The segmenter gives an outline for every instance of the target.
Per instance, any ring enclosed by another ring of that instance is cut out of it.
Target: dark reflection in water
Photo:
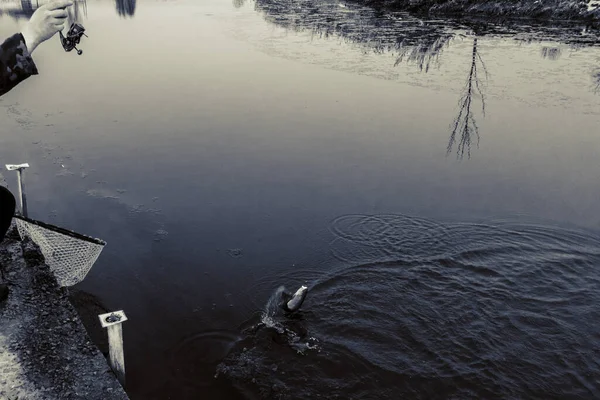
[[[562,53],[561,49],[557,47],[553,47],[543,46],[541,50],[541,55],[543,59],[557,60],[561,57]]]
[[[391,13],[330,0],[320,1],[309,0],[289,1],[256,0],[254,4],[256,11],[260,12],[266,21],[296,32],[307,31],[319,38],[335,37],[362,46],[365,50],[380,53],[389,52],[396,55],[395,67],[404,62],[413,66],[426,73],[432,68],[440,65],[444,50],[450,46],[454,40],[468,38],[474,42],[467,79],[458,102],[457,115],[450,125],[450,135],[447,148],[449,154],[456,146],[457,157],[462,159],[466,155],[470,157],[471,144],[480,140],[480,134],[473,108],[475,100],[481,101],[482,115],[485,116],[485,82],[492,71],[488,71],[477,46],[477,39],[485,36],[496,37],[508,37],[526,44],[551,40],[574,49],[599,44],[600,31],[584,25],[570,24],[546,25],[539,23],[520,24],[509,21],[494,22],[477,19],[447,20],[421,20],[404,13]],[[541,50],[541,58],[556,61],[562,56],[562,49],[557,46],[544,46]],[[238,8],[245,4],[246,0],[234,0],[234,6]],[[594,85],[593,91],[598,93],[598,85]],[[596,72],[593,77],[597,83],[598,77]]]
[[[470,18],[461,19],[423,20],[412,17],[406,13],[388,13],[370,8],[344,4],[337,1],[327,0],[322,1],[302,0],[291,2],[282,2],[270,0],[255,0],[255,8],[267,21],[295,31],[310,31],[321,37],[338,36],[376,52],[391,51],[400,51],[400,57],[408,62],[420,61],[419,57],[403,57],[408,53],[426,53],[433,57],[439,56],[443,48],[451,43],[450,39],[467,31],[475,32],[478,36],[507,36],[524,43],[530,43],[550,40],[576,48],[584,46],[595,46],[600,44],[600,30],[580,24],[558,22],[552,25],[531,21],[525,24],[512,21],[493,21]],[[556,60],[562,54],[559,48],[545,46],[542,51],[542,57]],[[234,0],[234,6],[240,8],[247,0]],[[410,45],[417,48],[409,51],[405,48]],[[417,66],[422,70],[424,63],[417,62]]]
[[[422,71],[429,72],[430,67],[434,65],[439,65],[439,58],[444,48],[449,47],[451,40],[455,38],[455,34],[444,34],[432,42],[427,42],[417,43],[413,45],[404,45],[402,43],[399,47],[399,54],[394,65],[397,66],[404,61],[414,64]]]
[[[136,0],[116,0],[116,9],[119,16],[126,17],[133,17],[135,13],[136,5]]]
[[[459,111],[457,116],[451,126],[451,132],[449,142],[447,148],[447,155],[451,152],[456,140],[457,134],[459,135],[459,139],[457,147],[457,157],[462,158],[466,152],[469,158],[471,154],[471,144],[474,135],[479,145],[479,129],[473,113],[473,103],[475,95],[479,95],[481,103],[483,116],[485,116],[485,96],[482,90],[483,86],[480,76],[482,70],[487,80],[488,72],[484,62],[477,50],[477,37],[474,36],[471,62],[471,66],[459,103]]]
[[[433,57],[440,52],[447,43],[456,33],[452,28],[459,29],[461,25],[448,21],[423,21],[413,18],[406,14],[388,14],[368,8],[361,8],[349,5],[340,8],[340,2],[328,0],[324,1],[302,0],[295,2],[281,2],[266,0],[256,0],[255,9],[262,14],[267,21],[295,31],[310,31],[317,37],[341,37],[350,42],[363,45],[370,51],[381,52],[400,51],[406,55],[409,47],[418,47],[422,53],[429,53]],[[408,57],[407,61],[418,60],[418,57]]]
[[[598,68],[593,72],[592,77],[594,82],[592,91],[593,90],[595,94],[600,94],[600,68]]]
[[[374,69],[388,62],[420,85],[399,85],[274,59],[244,42],[227,38],[228,28],[249,15],[244,33],[279,31],[251,10],[246,13],[215,0],[213,5],[190,1],[176,13],[167,2],[156,6],[180,16],[170,20],[178,29],[157,30],[165,21],[161,12],[117,24],[114,2],[90,2],[90,28],[111,28],[92,38],[117,64],[113,69],[90,57],[76,57],[76,63],[61,63],[62,49],[48,49],[48,61],[55,57],[55,79],[39,79],[3,100],[4,123],[23,135],[3,136],[2,156],[10,156],[9,144],[20,141],[30,152],[18,151],[31,165],[32,208],[43,220],[51,211],[57,224],[110,240],[110,244],[82,287],[100,295],[109,309],[125,309],[131,319],[124,332],[130,397],[136,399],[333,398],[397,399],[500,398],[600,398],[598,350],[599,235],[553,228],[497,222],[462,224],[437,220],[470,221],[483,215],[511,215],[523,211],[598,228],[596,170],[598,113],[587,115],[565,107],[565,125],[552,109],[525,109],[511,121],[516,102],[504,101],[486,81],[486,62],[494,79],[514,79],[512,88],[537,73],[539,65],[562,66],[566,59],[543,61],[538,50],[521,55],[512,40],[484,40],[496,32],[511,34],[527,47],[539,33],[484,24],[426,21],[323,1],[307,16],[303,0],[278,4],[287,15],[276,16],[300,30],[316,21],[315,36],[354,37],[357,46],[339,46],[338,59],[354,63],[358,48],[391,56],[364,57]],[[466,137],[457,123],[452,151],[477,143],[474,120],[486,129],[491,150],[483,148],[469,164],[442,159],[448,139],[446,128],[455,118],[470,128]],[[574,60],[572,68],[532,84],[576,73],[586,79],[565,79],[557,91],[578,106],[591,101],[591,67]],[[310,292],[299,319],[287,320],[270,307],[269,297],[282,284],[291,290],[308,281]],[[266,33],[261,39],[306,55],[306,39],[274,39]],[[182,64],[151,49],[167,45],[187,59]],[[34,96],[41,91],[50,95],[63,86],[59,104]],[[493,114],[484,127],[478,115],[489,107]],[[86,84],[85,90],[70,90],[72,77]],[[205,37],[190,47],[181,37]],[[528,76],[520,76],[520,62],[529,63]],[[174,71],[169,79],[155,80],[165,71]],[[526,103],[539,95],[523,91]],[[338,44],[314,41],[327,50]],[[331,219],[331,235],[320,234]],[[446,71],[438,77],[435,70],[441,63]],[[397,213],[417,214],[431,219],[408,217]],[[594,76],[594,85],[600,85],[600,69]],[[507,72],[494,66],[505,62]]]

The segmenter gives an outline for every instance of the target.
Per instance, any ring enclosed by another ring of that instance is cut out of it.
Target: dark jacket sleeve
[[[17,85],[32,75],[38,75],[37,68],[26,46],[25,41],[21,33],[17,33],[9,38],[0,45],[0,96],[5,94]]]

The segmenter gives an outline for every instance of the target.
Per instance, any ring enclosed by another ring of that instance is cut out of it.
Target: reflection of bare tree
[[[470,159],[470,151],[473,135],[477,137],[477,143],[479,143],[479,130],[474,117],[472,108],[473,102],[473,96],[477,94],[481,97],[483,115],[485,115],[485,97],[482,90],[482,85],[479,76],[478,64],[482,67],[487,80],[488,74],[485,64],[477,50],[477,37],[475,37],[473,43],[471,66],[469,74],[461,97],[459,101],[459,113],[451,125],[452,130],[447,148],[447,155],[451,152],[454,145],[457,139],[457,134],[460,134],[457,147],[457,156],[463,159],[465,152]]]
[[[542,47],[541,52],[542,58],[547,59],[554,60],[552,61],[559,59],[562,53],[561,49],[557,47],[549,47],[546,46]]]
[[[592,74],[592,78],[594,82],[593,88],[593,92],[596,94],[600,94],[600,68],[597,68]]]
[[[476,18],[469,18],[437,20],[424,20],[404,14],[391,13],[371,2],[371,7],[356,6],[353,1],[327,0],[254,0],[254,7],[268,22],[292,31],[311,33],[313,37],[341,39],[345,42],[360,45],[366,51],[378,53],[395,52],[395,66],[405,62],[415,65],[419,70],[427,72],[434,66],[438,65],[444,51],[455,38],[463,36],[460,32],[471,31],[473,42],[471,65],[467,80],[461,92],[458,114],[450,126],[450,136],[447,148],[448,155],[456,147],[458,157],[470,156],[471,145],[479,142],[480,137],[475,115],[477,98],[481,98],[481,105],[484,117],[486,112],[486,101],[483,84],[488,75],[485,64],[478,52],[478,38],[488,35],[512,38],[523,44],[544,43],[545,47],[541,48],[541,56],[551,60],[558,60],[567,46],[571,48],[597,45],[600,35],[600,30],[581,32],[581,25],[556,21],[550,24],[503,20],[500,25]],[[594,75],[595,89],[600,95],[600,69]],[[246,4],[249,0],[232,0],[236,8]],[[556,44],[548,45],[548,41]]]
[[[118,14],[123,17],[132,16],[134,16],[135,12],[136,4],[136,0],[116,0],[116,9]]]
[[[21,0],[21,6],[23,10],[24,11],[29,12],[33,12],[35,8],[36,8],[39,6],[37,2],[37,1],[34,0],[33,2],[30,0]]]
[[[415,63],[422,72],[424,68],[427,73],[432,64],[439,64],[439,57],[445,47],[449,46],[449,44],[454,37],[454,34],[443,34],[431,42],[423,42],[415,44],[411,46],[399,45],[399,53],[395,63],[395,67],[405,60],[410,63]]]
[[[245,4],[246,0],[233,0],[233,4],[235,8],[239,8],[243,6]]]
[[[455,35],[451,28],[460,25],[451,21],[429,21],[425,23],[415,17],[393,15],[380,10],[357,6],[349,2],[342,4],[337,0],[297,0],[291,1],[255,0],[255,9],[263,14],[264,18],[269,22],[293,31],[311,32],[312,37],[325,38],[333,37],[342,39],[346,42],[361,46],[364,50],[378,53],[397,52],[396,65],[404,61],[417,64],[419,68],[427,70],[431,66],[439,61],[439,56],[444,48],[448,46]],[[233,0],[235,5],[246,0]]]

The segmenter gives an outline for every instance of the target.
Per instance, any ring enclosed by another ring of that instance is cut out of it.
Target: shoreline
[[[471,1],[467,0],[346,0],[346,2],[390,12],[408,12],[420,17],[461,18],[473,18],[504,19],[525,22],[530,21],[550,23],[586,23],[600,26],[600,0],[582,1],[547,0],[543,1],[522,0],[518,1],[482,0]]]
[[[70,300],[69,290],[58,286],[56,280],[35,244],[27,239],[22,241],[14,225],[0,245],[0,282],[8,288],[8,293],[0,301],[0,389],[0,399],[34,399],[129,400],[128,396],[111,369],[105,357],[91,339],[78,312]]]

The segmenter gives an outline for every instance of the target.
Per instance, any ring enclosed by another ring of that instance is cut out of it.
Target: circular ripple
[[[345,215],[334,220],[329,228],[334,236],[331,246],[331,251],[335,258],[344,262],[363,263],[411,259],[430,256],[442,253],[448,248],[447,243],[448,234],[447,229],[444,225],[426,219],[401,215]]]

